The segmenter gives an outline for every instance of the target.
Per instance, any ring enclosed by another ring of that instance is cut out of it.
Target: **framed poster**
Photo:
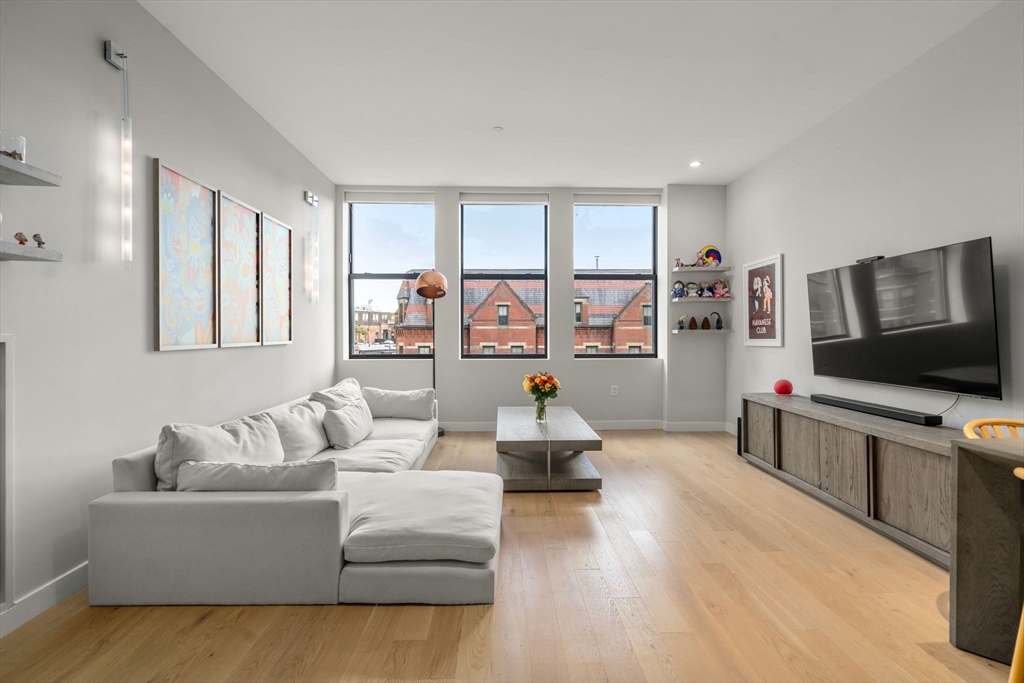
[[[156,214],[157,218],[156,258],[157,322],[156,345],[158,351],[212,348],[218,345],[216,264],[217,260],[217,190],[202,182],[164,164],[158,158],[155,162],[157,178]]]
[[[220,346],[227,347],[260,345],[262,341],[260,314],[260,296],[261,292],[260,271],[260,211],[221,192],[219,196],[220,214]]]
[[[782,255],[778,254],[767,258],[743,265],[743,279],[746,289],[746,312],[744,318],[744,336],[745,346],[783,346],[783,322]]]
[[[263,345],[288,344],[292,342],[292,229],[288,226],[264,213],[262,217],[262,289],[263,295],[262,312]]]

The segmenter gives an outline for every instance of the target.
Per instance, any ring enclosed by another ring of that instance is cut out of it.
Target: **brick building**
[[[371,306],[356,306],[353,315],[354,341],[358,344],[374,344],[395,339],[394,325],[397,314],[393,311],[387,311],[373,310],[371,301]]]
[[[463,353],[477,355],[517,355],[544,354],[546,343],[545,283],[541,280],[503,280],[465,280],[463,298]],[[653,308],[651,284],[645,281],[581,280],[576,282],[573,313],[575,317],[575,354],[653,354],[652,326]],[[414,293],[414,279],[402,282],[398,297],[398,311],[394,328],[397,354],[431,353],[433,341],[433,310],[430,302]]]

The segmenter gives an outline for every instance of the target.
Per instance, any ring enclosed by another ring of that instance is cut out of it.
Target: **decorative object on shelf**
[[[536,410],[535,414],[537,422],[544,422],[546,418],[546,401],[557,398],[557,392],[561,388],[559,380],[545,371],[524,376],[523,389],[534,398]]]
[[[687,296],[685,284],[681,281],[677,281],[673,284],[672,293],[673,298],[681,298]]]
[[[121,240],[122,260],[127,271],[132,261],[133,239],[133,159],[132,126],[128,85],[127,52],[117,44],[109,40],[104,42],[104,54],[106,61],[122,72],[123,113],[121,124],[121,221],[122,231]]]
[[[33,241],[36,241],[37,247],[41,249],[45,248],[45,242],[42,237],[40,233],[35,233],[32,237]]]
[[[711,328],[711,324],[709,318],[705,316],[702,321],[701,324],[701,329],[704,330],[710,330]]]
[[[14,234],[14,238],[18,243],[19,245],[24,246],[28,243],[28,238],[23,232],[18,232]]]
[[[693,330],[699,329],[698,328],[698,324],[696,318],[697,317],[691,317],[689,322],[688,329]]]
[[[220,346],[225,347],[259,345],[262,341],[262,331],[260,317],[261,284],[260,279],[260,213],[257,209],[218,191],[220,210],[220,256],[219,263],[220,285]]]
[[[730,296],[730,290],[727,281],[723,279],[719,279],[714,281],[712,285],[713,289],[713,296],[716,298],[726,298]]]
[[[744,318],[744,337],[746,346],[783,346],[783,331],[782,288],[783,266],[781,253],[770,257],[743,265],[743,281],[747,291],[747,306]]]
[[[697,260],[689,266],[693,267],[716,267],[722,264],[722,256],[720,250],[716,247],[712,245],[708,245],[699,251]],[[677,263],[677,268],[681,265]]]
[[[681,330],[686,328],[687,318],[685,314],[678,319],[678,328]]]
[[[216,283],[217,231],[217,191],[198,180],[169,167],[156,160],[157,178],[157,274],[158,322],[157,350],[178,350],[216,347],[218,339]]]
[[[686,290],[686,296],[690,298],[699,298],[699,287],[696,283],[692,282],[688,282],[685,286]]]
[[[26,140],[23,136],[0,130],[0,154],[8,157],[20,162],[26,162]]]
[[[700,296],[703,298],[712,298],[714,295],[713,289],[709,283],[704,281],[699,284]]]
[[[780,379],[774,383],[774,392],[779,395],[788,395],[792,393],[793,389],[793,384],[788,380],[784,379]]]
[[[318,221],[318,212],[319,198],[310,191],[304,191],[304,201],[311,206],[310,214],[311,218],[309,234],[307,240],[305,271],[305,288],[315,306],[319,302],[320,288],[320,274],[319,270],[320,256],[320,235]]]
[[[680,258],[676,257],[678,258],[675,258],[675,268],[679,268],[683,267],[683,265]]]
[[[292,312],[292,268],[293,234],[292,228],[264,213],[262,217],[262,285],[263,289],[262,316],[263,345],[289,344],[293,341]]]
[[[720,313],[716,312],[712,312],[711,315],[716,316],[715,329],[718,330],[723,330],[723,319]]]

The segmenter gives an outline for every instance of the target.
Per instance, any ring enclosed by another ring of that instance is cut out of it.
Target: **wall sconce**
[[[127,271],[130,267],[132,259],[133,238],[132,234],[133,182],[132,125],[130,111],[127,62],[128,56],[125,50],[111,40],[104,42],[104,54],[106,61],[122,72],[123,100],[123,114],[121,126],[121,173],[121,255]]]
[[[304,199],[311,207],[311,220],[309,236],[307,242],[308,246],[305,265],[306,275],[306,290],[309,294],[312,302],[318,304],[320,296],[320,236],[318,222],[318,208],[319,200],[317,196],[309,191],[304,191]]]

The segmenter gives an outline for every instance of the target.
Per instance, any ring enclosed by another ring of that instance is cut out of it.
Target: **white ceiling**
[[[993,7],[995,0],[636,2],[597,1],[471,2],[407,2],[141,0],[141,4],[333,181],[345,185],[413,185],[659,187],[669,183],[720,184],[730,182]],[[692,159],[704,160],[702,169],[688,168]]]

